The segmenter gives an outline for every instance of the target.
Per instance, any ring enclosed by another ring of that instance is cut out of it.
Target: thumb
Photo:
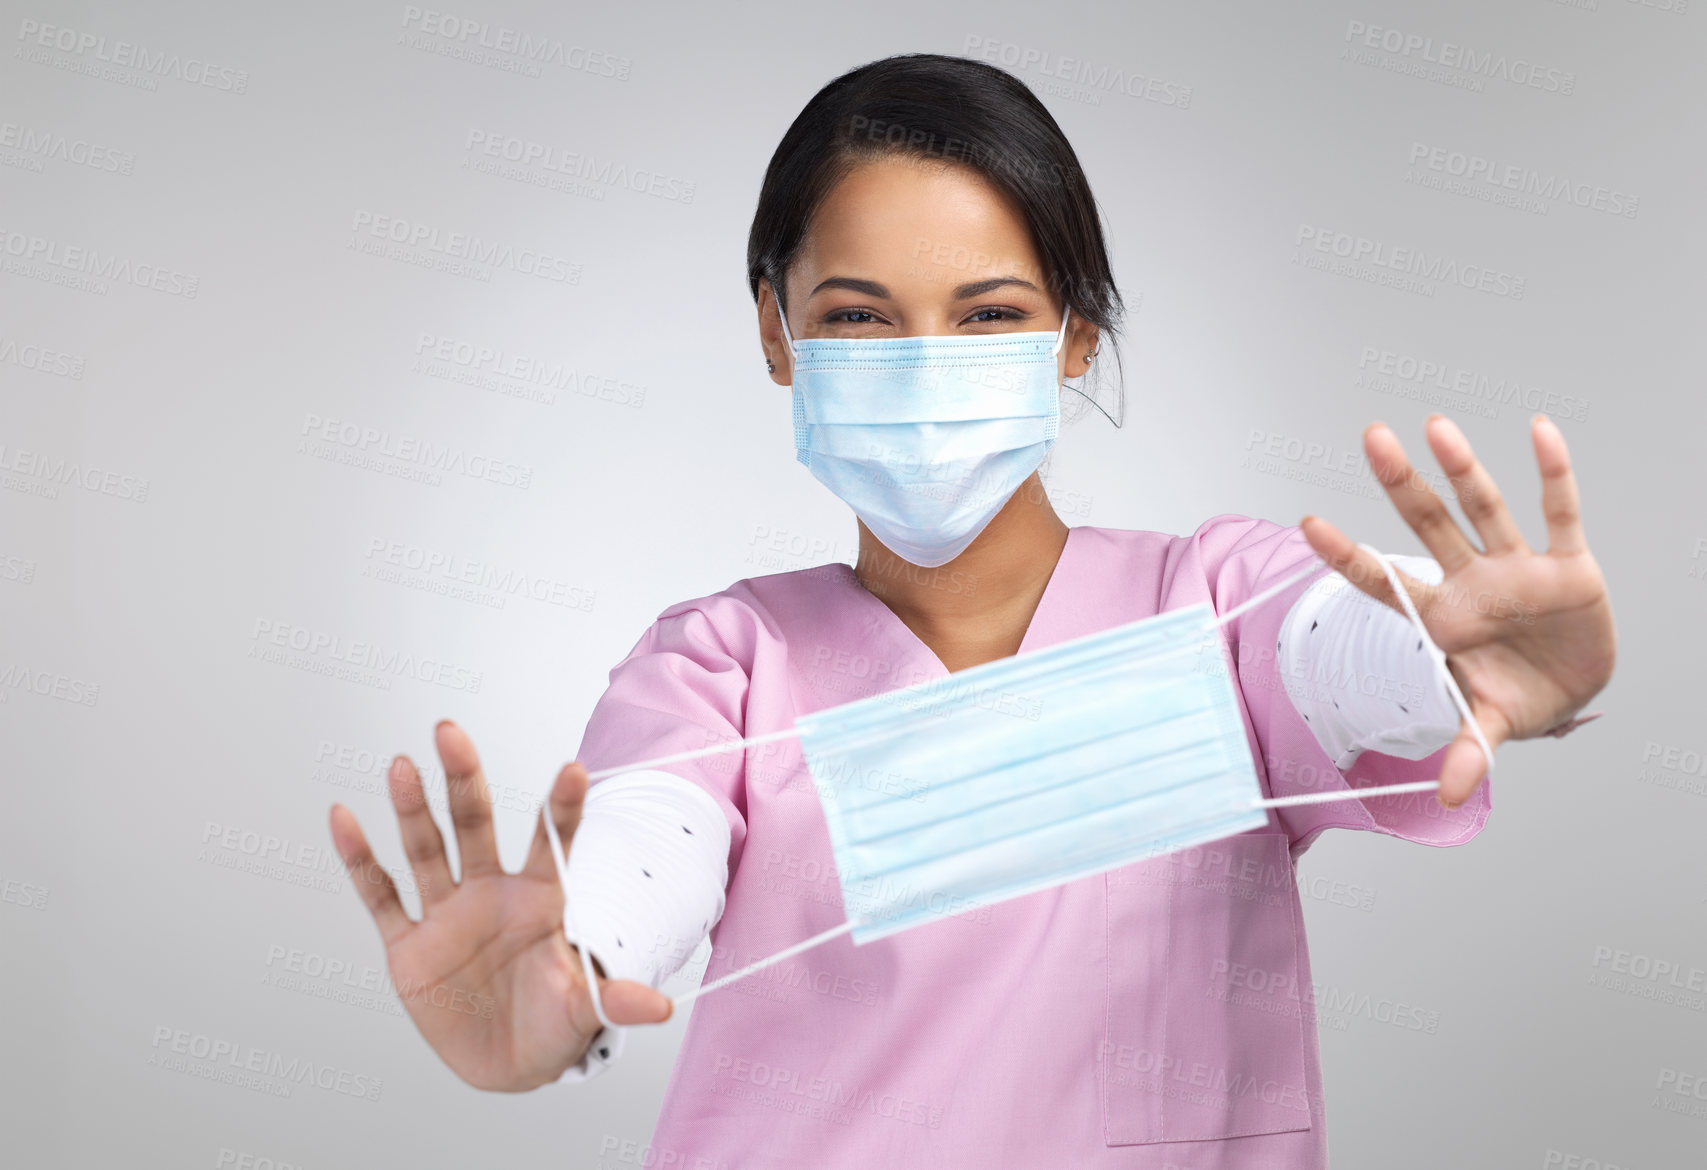
[[[1447,748],[1442,761],[1438,798],[1446,808],[1455,809],[1461,806],[1490,773],[1490,762],[1468,721],[1463,721],[1457,735]],[[1489,708],[1472,698],[1470,702],[1471,712],[1488,745],[1489,752],[1496,752],[1499,745],[1506,740],[1508,727],[1497,709]]]
[[[629,980],[606,980],[600,977],[598,990],[605,1014],[614,1024],[658,1024],[666,1021],[673,1015],[673,1004],[670,998],[645,984]]]

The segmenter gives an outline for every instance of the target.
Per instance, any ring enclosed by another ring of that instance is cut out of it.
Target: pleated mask
[[[1264,825],[1267,813],[1252,803],[1262,796],[1211,606],[1198,603],[1113,629],[976,666],[927,683],[830,708],[798,719],[802,749],[822,801],[853,939],[860,944],[939,918]]]
[[[911,563],[930,568],[943,565],[964,552],[1044,459],[1059,435],[1060,377],[1056,358],[1066,337],[1070,309],[1056,331],[872,338],[793,338],[779,309],[782,333],[793,355],[792,398],[796,459],[850,507],[884,546]]]

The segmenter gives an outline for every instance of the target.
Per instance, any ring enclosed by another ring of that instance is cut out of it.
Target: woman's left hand
[[[1364,447],[1371,466],[1398,510],[1445,572],[1441,584],[1432,586],[1395,569],[1432,640],[1443,652],[1491,751],[1506,741],[1552,733],[1604,687],[1612,674],[1616,653],[1614,625],[1603,575],[1582,534],[1576,486],[1564,437],[1545,414],[1531,419],[1531,436],[1542,479],[1542,506],[1549,539],[1545,554],[1526,545],[1492,478],[1476,459],[1463,432],[1438,412],[1424,424],[1427,440],[1485,548],[1479,551],[1461,530],[1442,501],[1413,470],[1394,432],[1375,422],[1364,431]],[[1325,519],[1307,515],[1299,526],[1323,560],[1368,595],[1404,612],[1380,563]],[[1467,722],[1445,752],[1438,798],[1455,808],[1474,792],[1488,766]]]

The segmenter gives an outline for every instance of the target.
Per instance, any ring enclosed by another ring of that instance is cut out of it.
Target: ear
[[[1095,362],[1086,360],[1085,355],[1097,350],[1100,339],[1100,328],[1075,313],[1070,321],[1062,349],[1061,358],[1064,378],[1078,378],[1089,372]],[[1095,360],[1102,361],[1103,355],[1098,353]]]
[[[778,386],[792,386],[792,356],[790,348],[784,339],[779,318],[780,307],[768,280],[760,282],[757,308],[760,337],[764,359],[773,364],[775,368],[769,372],[770,379]]]

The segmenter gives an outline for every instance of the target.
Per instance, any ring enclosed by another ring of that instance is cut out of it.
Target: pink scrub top
[[[1271,809],[1267,827],[990,906],[977,907],[861,947],[842,936],[695,1002],[663,1104],[647,1164],[680,1168],[1119,1168],[1123,1170],[1314,1170],[1328,1165],[1317,1030],[1294,859],[1327,827],[1371,830],[1434,846],[1460,845],[1481,831],[1491,808],[1487,782],[1458,810],[1446,811],[1430,792]],[[593,770],[791,726],[795,716],[948,673],[938,658],[842,563],[752,578],[665,610],[612,672],[576,757]],[[732,835],[726,910],[713,930],[707,981],[845,921],[822,807],[793,739],[668,767],[708,791],[725,811]],[[1304,566],[1314,554],[1298,528],[1222,513],[1187,536],[1083,526],[1072,529],[1018,653],[1207,599],[1222,613]],[[1284,690],[1275,655],[1283,617],[1325,567],[1222,627],[1235,660],[1247,734],[1264,791],[1274,796],[1436,778],[1444,749],[1416,762],[1367,752],[1342,773],[1319,745]],[[974,592],[978,582],[956,571],[908,568],[949,591]]]

